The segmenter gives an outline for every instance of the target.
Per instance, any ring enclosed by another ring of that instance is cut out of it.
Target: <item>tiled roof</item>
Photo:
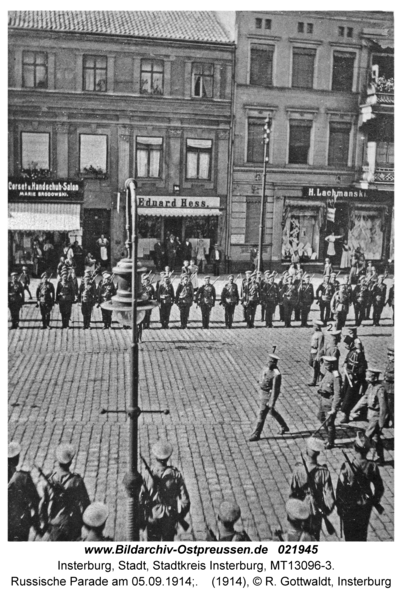
[[[230,39],[221,25],[213,11],[9,11],[9,28],[17,28],[69,32],[93,33],[111,35],[124,35],[164,39],[230,43]]]

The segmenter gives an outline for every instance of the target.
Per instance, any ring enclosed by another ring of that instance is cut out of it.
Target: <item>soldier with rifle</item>
[[[185,272],[181,277],[181,281],[177,288],[176,293],[175,301],[178,307],[180,312],[181,326],[182,329],[186,329],[187,327],[190,310],[193,303],[194,291],[188,275]]]
[[[316,293],[317,304],[319,305],[320,309],[320,319],[324,324],[325,327],[330,317],[331,299],[335,292],[335,288],[330,281],[329,275],[326,275],[322,284],[317,288]]]
[[[352,461],[344,451],[345,462],[341,465],[336,492],[336,499],[337,509],[343,528],[345,541],[367,541],[367,534],[371,513],[373,506],[380,515],[384,510],[380,503],[381,498],[384,492],[384,486],[378,467],[374,461],[366,459],[371,445],[369,440],[363,432],[358,433],[353,445],[354,453]]]
[[[361,349],[360,340],[355,341],[349,336],[345,336],[344,342],[348,350],[344,363],[344,369],[345,377],[342,389],[342,402],[341,407],[342,417],[339,423],[345,423],[349,422],[349,416],[351,411],[359,400],[361,394],[361,390],[364,386],[367,366],[367,362],[364,354]]]
[[[204,330],[209,328],[210,315],[211,311],[215,304],[216,300],[216,291],[214,285],[210,283],[210,276],[206,275],[204,279],[204,283],[198,290],[195,297],[196,306],[200,306],[202,315],[202,326]]]
[[[113,538],[105,536],[103,532],[105,528],[107,518],[109,513],[108,508],[105,504],[98,502],[94,502],[87,507],[83,515],[83,524],[81,537],[81,541],[90,542],[95,542],[99,541],[103,542],[108,541],[113,541]]]
[[[142,277],[141,284],[141,300],[153,300],[155,297],[155,290],[150,279],[150,274],[144,273]],[[142,329],[149,329],[150,327],[151,314],[152,310],[146,310],[144,318],[141,324]]]
[[[242,297],[241,303],[242,302],[245,313],[247,328],[253,328],[257,306],[259,302],[260,298],[260,287],[256,279],[256,274],[255,272],[250,275],[250,277],[247,282],[243,282]]]
[[[234,275],[229,275],[228,281],[223,288],[221,294],[221,299],[220,304],[224,307],[225,313],[225,324],[226,328],[232,328],[233,320],[234,316],[235,308],[239,303],[239,296],[238,287],[236,283],[234,283]]]
[[[301,313],[301,327],[307,327],[309,314],[312,305],[314,301],[315,295],[313,286],[310,282],[310,276],[308,275],[301,281],[301,285],[299,288],[299,305]]]
[[[40,309],[41,314],[42,318],[42,329],[51,329],[50,322],[51,312],[55,302],[55,289],[53,284],[49,281],[49,277],[46,271],[41,275],[41,282],[38,286],[36,292],[37,305]]]
[[[332,482],[328,467],[324,464],[318,464],[318,456],[324,449],[324,445],[322,441],[315,437],[309,437],[306,443],[306,447],[305,456],[301,455],[301,462],[297,463],[291,481],[291,490],[290,497],[299,499],[304,502],[309,509],[310,515],[305,530],[313,536],[315,540],[319,541],[322,525],[322,521],[324,521],[328,534],[332,535],[336,532],[328,517],[335,507],[335,500]]]
[[[28,541],[30,530],[32,526],[37,533],[41,533],[38,512],[40,498],[29,472],[18,468],[21,450],[21,446],[16,442],[11,442],[8,446],[8,541]]]
[[[85,273],[82,279],[78,292],[78,302],[81,302],[81,310],[83,317],[83,329],[90,329],[92,311],[96,301],[96,288],[94,280],[89,273]]]
[[[262,282],[260,295],[262,308],[265,316],[266,327],[271,328],[273,327],[273,318],[277,305],[279,301],[279,291],[277,286],[274,280],[275,274],[267,271],[265,273],[264,281]]]
[[[168,441],[161,440],[152,447],[152,452],[156,460],[154,467],[150,468],[143,456],[141,458],[144,464],[146,471],[143,481],[143,487],[141,493],[140,500],[145,519],[144,528],[146,529],[148,541],[174,541],[180,525],[185,531],[190,527],[185,518],[190,509],[190,498],[183,477],[178,469],[167,463],[173,451],[172,445]]]
[[[335,423],[336,415],[340,407],[341,399],[341,378],[336,366],[333,365],[337,362],[337,358],[333,356],[326,356],[322,357],[325,373],[318,389],[318,393],[320,397],[319,408],[317,416],[327,433],[327,441],[325,445],[326,450],[334,447],[335,437],[336,433],[335,428]]]
[[[50,475],[45,474],[40,467],[36,467],[46,482],[43,491],[43,496],[39,509],[40,517],[45,533],[42,541],[77,541],[81,536],[82,516],[90,501],[84,481],[80,475],[71,471],[70,468],[75,455],[75,450],[72,445],[63,443],[56,448],[56,456],[57,464]]]
[[[382,312],[386,302],[387,285],[384,282],[384,276],[380,275],[377,282],[373,286],[371,292],[371,300],[373,307],[373,326],[380,326],[380,321]]]
[[[240,519],[241,511],[236,502],[224,500],[220,505],[218,514],[219,532],[217,536],[210,526],[208,526],[208,530],[207,541],[238,542],[249,542],[251,540],[245,530],[236,530],[234,527],[236,522]]]
[[[157,290],[157,299],[160,309],[160,319],[161,325],[163,329],[168,329],[169,327],[170,314],[172,306],[174,302],[174,289],[168,274],[164,274],[163,277],[162,282],[159,283]]]
[[[331,300],[331,311],[334,316],[335,320],[335,330],[341,330],[345,325],[349,309],[349,296],[346,284],[340,284],[339,290],[335,292]]]
[[[113,311],[102,309],[102,303],[110,300],[117,292],[115,285],[113,282],[111,274],[105,271],[102,275],[103,277],[98,286],[97,291],[97,307],[101,307],[102,318],[104,326],[103,329],[110,329],[112,322]]]
[[[305,542],[316,541],[315,536],[314,538],[308,530],[308,526],[310,517],[310,507],[304,502],[296,498],[289,498],[286,504],[287,522],[288,520],[287,530],[284,535],[281,529],[276,530],[275,534],[280,541],[289,542]]]

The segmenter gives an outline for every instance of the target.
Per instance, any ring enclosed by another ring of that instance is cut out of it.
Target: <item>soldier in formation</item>
[[[110,301],[113,296],[117,293],[117,291],[111,276],[108,272],[105,271],[102,276],[102,279],[99,283],[97,290],[97,306],[101,308],[102,320],[104,329],[110,329],[112,322],[112,311],[108,310],[102,308],[102,303],[105,302]]]
[[[301,314],[301,327],[307,327],[310,310],[315,298],[315,295],[313,286],[311,283],[311,279],[308,275],[301,281],[301,286],[299,290],[299,303]]]
[[[310,348],[310,355],[309,364],[313,371],[312,376],[312,380],[307,384],[314,387],[321,378],[321,359],[324,354],[325,335],[322,329],[323,325],[324,325],[322,321],[316,320],[314,323],[314,327],[315,329],[311,337]]]
[[[42,320],[42,329],[51,329],[50,322],[51,312],[55,303],[55,289],[53,284],[49,280],[46,270],[41,277],[41,282],[38,286],[36,292],[37,305],[40,309]]]
[[[200,307],[202,315],[202,326],[204,330],[209,328],[210,315],[211,311],[215,304],[216,300],[216,291],[214,286],[210,282],[210,276],[206,275],[204,279],[204,284],[198,290],[196,294],[195,299],[196,304]]]
[[[279,292],[278,287],[274,280],[274,274],[266,271],[264,275],[264,280],[261,285],[261,290],[260,295],[266,327],[271,328],[273,327],[273,318],[275,313],[276,307],[279,301]]]
[[[170,314],[172,306],[174,302],[175,295],[174,294],[174,289],[169,277],[169,275],[163,275],[162,283],[159,283],[157,291],[157,299],[160,309],[160,320],[162,329],[168,329],[169,327]]]
[[[316,293],[316,298],[320,308],[320,319],[324,324],[325,327],[330,319],[331,307],[331,299],[335,292],[334,286],[330,283],[330,279],[329,275],[326,275],[322,284],[317,288]]]
[[[94,502],[87,507],[82,516],[83,524],[81,536],[81,541],[90,542],[102,542],[113,541],[113,539],[104,535],[104,531],[109,512],[108,508],[105,504],[98,502]]]
[[[341,399],[341,385],[342,383],[340,375],[335,365],[338,360],[333,356],[325,356],[322,358],[325,372],[318,389],[319,399],[319,408],[317,416],[327,433],[327,441],[325,447],[328,449],[333,449],[336,435],[335,424],[336,415],[340,407]]]
[[[22,284],[18,280],[18,274],[14,272],[10,274],[11,280],[8,284],[8,306],[10,311],[12,324],[10,329],[16,329],[19,327],[20,315],[20,311],[24,303],[24,290]]]
[[[187,531],[188,523],[184,520],[190,509],[190,498],[182,475],[178,469],[167,464],[173,452],[172,444],[164,440],[159,440],[152,448],[152,453],[155,459],[154,465],[151,469],[143,458],[146,469],[140,499],[141,504],[144,515],[144,522],[143,526],[146,531],[147,541],[173,541],[180,527]]]
[[[254,323],[256,310],[259,302],[260,296],[260,292],[259,285],[256,279],[256,273],[246,272],[246,280],[243,280],[241,301],[243,306],[247,328],[254,328]],[[247,274],[249,276],[247,279]]]
[[[282,288],[281,292],[283,305],[284,319],[285,327],[291,327],[292,312],[296,309],[299,299],[299,290],[296,281],[293,281],[292,278],[288,277]]]
[[[144,273],[142,277],[141,286],[141,299],[146,301],[155,299],[155,289],[151,282],[149,274]],[[152,310],[145,311],[145,315],[141,325],[142,325],[142,329],[150,329],[150,323]]]
[[[362,322],[365,318],[370,294],[366,280],[364,276],[360,276],[359,283],[355,287],[353,294],[353,301],[355,316],[355,323],[357,327],[361,325]]]
[[[305,542],[316,541],[316,538],[309,533],[310,507],[304,502],[296,498],[289,498],[286,504],[287,523],[287,530],[284,537],[281,530],[275,532],[278,537],[281,541],[292,542]]]
[[[96,288],[95,283],[92,276],[87,272],[82,279],[78,292],[78,302],[81,302],[81,310],[83,317],[83,329],[90,329],[91,321],[91,317],[93,308],[96,302]]]
[[[385,369],[383,382],[383,386],[386,394],[389,419],[388,420],[388,426],[392,421],[392,426],[395,427],[394,406],[394,348],[388,346],[387,355],[388,361]]]
[[[277,421],[280,427],[280,432],[282,436],[290,430],[284,419],[276,409],[275,406],[281,390],[281,374],[278,367],[279,357],[271,353],[268,358],[268,365],[262,369],[259,381],[260,393],[259,391],[260,410],[256,426],[249,440],[250,442],[259,441],[267,415],[270,413],[273,418]]]
[[[182,274],[181,281],[177,288],[176,293],[175,300],[180,312],[181,326],[182,329],[186,329],[188,324],[188,320],[191,306],[192,306],[194,297],[194,292],[193,287],[187,274]]]
[[[59,306],[62,322],[62,329],[68,329],[70,322],[72,309],[72,305],[75,301],[75,290],[72,282],[68,278],[68,271],[64,268],[61,275],[61,280],[57,283],[56,292],[56,299],[55,301]]]
[[[16,442],[11,442],[8,446],[8,541],[28,541],[31,527],[38,533],[40,533],[39,513],[38,513],[40,497],[39,496],[29,471],[23,470],[18,467],[21,451],[21,446]]]
[[[236,522],[241,518],[241,511],[236,502],[224,500],[220,505],[218,515],[218,522],[219,532],[217,537],[210,528],[208,532],[208,541],[237,542],[247,542],[252,541],[245,530],[236,530],[235,527]]]
[[[229,275],[228,281],[223,288],[221,294],[221,299],[220,304],[224,307],[225,313],[225,324],[226,328],[232,328],[233,320],[234,316],[235,308],[239,303],[239,293],[237,284],[234,281],[234,275]]]
[[[335,326],[336,330],[342,330],[346,323],[346,319],[348,314],[349,308],[349,296],[346,284],[341,284],[338,291],[335,292],[331,300],[331,311],[334,315],[335,319]]]
[[[384,275],[379,275],[377,282],[373,285],[371,293],[371,300],[373,307],[373,326],[380,326],[380,321],[382,312],[386,302],[387,287],[384,281]]]

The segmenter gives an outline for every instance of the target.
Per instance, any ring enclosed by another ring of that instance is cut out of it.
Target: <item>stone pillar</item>
[[[178,183],[181,187],[185,177],[185,160],[182,160],[181,147],[182,129],[178,127],[179,128],[169,128],[168,131],[169,149],[168,147],[169,165],[166,180],[166,184],[169,192],[173,191],[173,185]],[[183,173],[181,173],[181,166],[183,169]]]
[[[69,128],[68,124],[64,123],[58,123],[56,126],[56,169],[57,177],[61,178],[68,177],[68,136]],[[79,169],[79,164],[76,168]]]

